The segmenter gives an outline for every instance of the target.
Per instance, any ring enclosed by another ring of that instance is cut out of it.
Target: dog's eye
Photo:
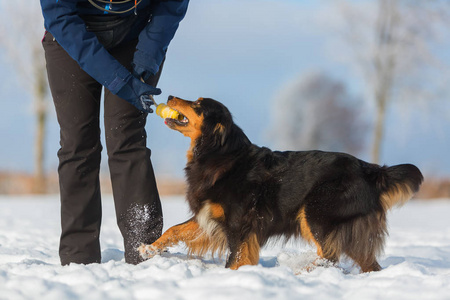
[[[201,102],[200,101],[196,101],[192,104],[196,107],[200,106]]]

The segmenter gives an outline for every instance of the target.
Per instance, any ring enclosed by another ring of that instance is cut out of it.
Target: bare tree
[[[351,96],[343,83],[323,74],[317,73],[310,73],[301,77],[286,88],[276,100],[273,131],[272,136],[279,146],[285,149],[298,150],[305,150],[316,149],[345,152],[356,154],[363,150],[365,143],[364,138],[367,127],[365,119],[361,118],[362,114],[361,99]]]
[[[438,57],[433,50],[433,45],[438,39],[443,24],[448,23],[448,4],[443,1],[435,0],[420,1],[416,0],[377,0],[371,2],[373,7],[367,5],[367,2],[345,1],[339,2],[346,24],[344,32],[345,40],[351,50],[351,57],[363,76],[368,93],[374,102],[376,110],[374,132],[371,155],[372,161],[379,164],[385,129],[386,113],[391,102],[395,99],[407,98],[408,101],[413,100],[430,98],[430,86],[435,83],[427,80],[432,72],[435,75],[442,70]],[[376,13],[372,15],[368,10],[372,10]]]
[[[46,104],[46,99],[48,95],[48,87],[43,49],[40,42],[44,32],[42,15],[38,1],[30,1],[22,0],[20,1],[3,1],[0,5],[1,16],[0,21],[0,47],[4,48],[8,60],[12,62],[18,79],[25,89],[29,91],[33,99],[33,106],[36,119],[34,175],[35,173],[34,191],[38,193],[43,193],[46,189],[46,182],[44,166],[44,157],[45,127],[47,116],[48,108]]]

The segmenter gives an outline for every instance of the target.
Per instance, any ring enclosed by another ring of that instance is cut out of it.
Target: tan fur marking
[[[193,152],[198,139],[201,135],[201,128],[203,121],[203,114],[199,116],[194,110],[192,106],[195,106],[194,102],[185,100],[178,98],[174,97],[167,102],[167,105],[171,108],[176,110],[180,113],[184,115],[189,121],[187,125],[183,126],[175,125],[170,126],[170,128],[178,131],[191,139],[191,143],[190,147],[187,152],[187,158],[188,162],[192,160],[194,154]],[[202,98],[199,98],[198,101],[202,101]]]
[[[223,220],[224,218],[224,211],[221,205],[216,203],[212,203],[211,205],[210,203],[210,211],[212,218],[220,220]]]
[[[304,208],[303,207],[297,217],[297,219],[300,223],[301,236],[308,242],[312,242],[316,245],[317,249],[317,255],[322,258],[324,257],[323,255],[323,251],[321,246],[315,238],[307,222],[307,220]]]
[[[224,124],[223,126],[221,123],[217,123],[214,129],[214,133],[219,132],[219,133],[223,133],[225,130]]]
[[[412,191],[408,185],[404,184],[396,184],[395,186],[384,193],[380,196],[381,201],[384,211],[386,211],[390,209],[394,206],[400,206],[404,205],[407,201],[411,199],[414,193]]]
[[[194,221],[189,221],[185,223],[171,227],[156,241],[150,246],[158,250],[163,251],[168,247],[173,246],[177,244],[181,241],[186,242],[195,238],[199,233],[199,224]]]
[[[220,257],[224,257],[227,251],[227,240],[225,234],[220,234],[218,233],[211,237],[204,232],[193,240],[185,243],[188,248],[188,254],[191,255],[203,256],[207,253],[212,253],[210,254],[214,256],[216,254]]]
[[[236,270],[240,267],[244,265],[257,265],[259,260],[260,245],[257,239],[256,234],[251,234],[247,241],[243,242],[240,246],[235,260],[230,267],[230,269]]]
[[[201,136],[201,125],[203,121],[203,116],[202,114],[199,118],[196,114],[195,116],[195,120],[194,117],[187,117],[189,118],[189,122],[186,128],[182,130],[180,130],[180,132],[191,139],[190,147],[189,148],[187,152],[187,158],[188,162],[192,160],[194,156],[194,152],[193,152],[198,140]],[[193,119],[193,123],[191,126],[191,119]]]
[[[188,249],[188,254],[202,256],[209,252],[213,253],[218,253],[219,256],[223,256],[226,252],[228,246],[226,236],[218,225],[213,223],[217,222],[211,219],[207,226],[207,230],[203,229],[199,223],[195,221],[189,221],[185,223],[171,227],[156,241],[150,245],[143,245],[138,249],[143,257],[150,257],[165,250],[170,247],[175,245],[183,241]],[[204,211],[209,215],[209,206]],[[146,253],[147,251],[154,252],[153,253]]]
[[[324,246],[322,249],[324,248],[326,250],[322,250],[322,255],[321,257],[325,258],[331,261],[337,261],[342,253],[342,249],[341,249],[343,245],[337,242],[340,239],[335,236],[336,232],[333,232],[327,236],[324,242]]]
[[[192,160],[194,156],[194,149],[196,145],[197,141],[197,139],[201,136],[201,132],[200,131],[197,138],[192,138],[191,136],[191,141],[190,146],[188,150],[186,155],[187,159],[187,162],[193,161]]]

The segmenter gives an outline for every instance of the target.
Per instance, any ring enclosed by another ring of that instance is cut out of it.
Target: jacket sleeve
[[[164,58],[167,49],[170,42],[173,38],[178,28],[179,24],[184,17],[188,8],[189,0],[170,0],[166,1],[158,1],[153,11],[151,20],[140,34],[136,52],[135,53],[133,63],[135,67],[143,68],[144,69],[152,74],[156,74]]]
[[[91,76],[115,94],[121,89],[132,76],[130,72],[113,57],[109,53],[99,42],[95,34],[86,30],[85,23],[76,13],[76,7],[78,0],[40,0],[44,20],[45,28],[54,36],[56,40],[79,65],[85,71]]]

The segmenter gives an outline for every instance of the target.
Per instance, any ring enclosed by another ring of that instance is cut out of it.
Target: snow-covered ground
[[[389,214],[390,233],[384,255],[379,259],[383,270],[375,273],[360,274],[350,261],[344,261],[339,267],[331,266],[318,267],[308,272],[304,268],[315,259],[315,249],[300,242],[291,242],[283,248],[280,244],[275,244],[262,250],[259,266],[245,266],[236,271],[225,269],[223,260],[210,258],[187,258],[185,249],[180,246],[170,249],[170,254],[156,257],[137,266],[124,264],[121,237],[116,225],[111,197],[104,199],[104,214],[101,240],[103,260],[101,264],[60,266],[57,252],[59,233],[59,209],[58,196],[41,197],[0,197],[0,299],[165,299],[278,299],[450,299],[450,200],[422,201],[413,201]],[[165,216],[165,229],[186,219],[189,214],[183,197],[167,197],[162,199]]]

